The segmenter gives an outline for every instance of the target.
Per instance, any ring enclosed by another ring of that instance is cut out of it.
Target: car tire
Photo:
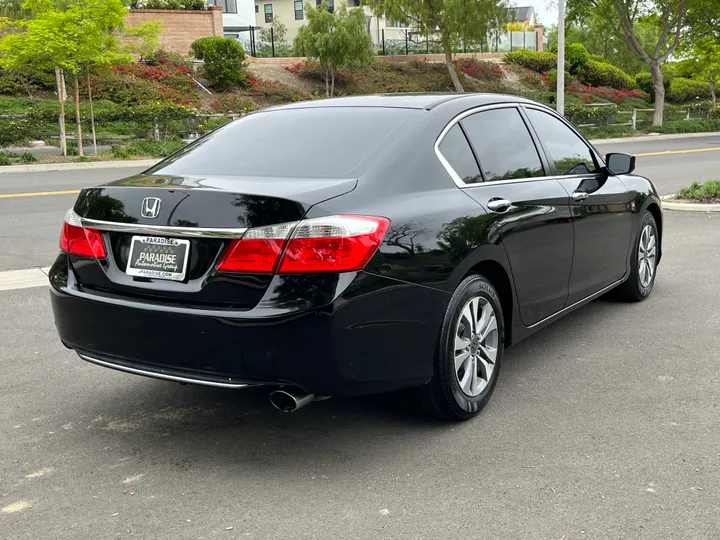
[[[657,263],[659,252],[659,236],[656,223],[651,213],[647,210],[641,219],[639,231],[635,240],[632,253],[629,278],[617,289],[617,298],[623,301],[632,302],[642,301],[652,293],[657,272]]]
[[[470,419],[479,413],[488,402],[496,385],[504,350],[504,322],[501,302],[498,293],[490,281],[479,275],[472,275],[462,281],[452,296],[446,311],[440,333],[435,358],[433,379],[417,390],[418,398],[426,411],[437,418],[456,421]]]

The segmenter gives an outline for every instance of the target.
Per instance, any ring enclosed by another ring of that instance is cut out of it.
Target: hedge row
[[[528,50],[521,50],[505,54],[505,63],[518,65],[526,69],[540,73],[545,73],[557,68],[557,55],[549,52],[539,52]],[[566,70],[569,70],[569,65],[566,61]]]
[[[620,69],[610,64],[593,59],[582,44],[570,44],[567,49],[567,58],[565,64],[565,70],[587,84],[595,86],[604,86],[622,90],[636,88],[637,86],[635,80]],[[557,55],[549,52],[538,52],[527,50],[522,50],[506,54],[504,59],[507,63],[519,65],[527,69],[541,73],[549,72],[557,68]]]

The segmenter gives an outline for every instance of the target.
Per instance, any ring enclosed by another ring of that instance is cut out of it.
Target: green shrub
[[[33,154],[29,152],[24,152],[18,156],[19,161],[24,164],[28,164],[38,162],[37,157]]]
[[[627,137],[637,134],[629,126],[611,125],[603,125],[596,127],[583,127],[578,129],[587,139],[602,139],[623,137]]]
[[[527,50],[521,50],[505,54],[505,63],[519,65],[525,68],[536,72],[543,73],[557,68],[557,55],[549,52],[539,52]],[[569,63],[566,61],[566,71],[569,67]]]
[[[191,59],[177,52],[159,48],[141,58],[142,62],[151,66],[167,66],[182,67],[189,71],[192,69],[192,63]]]
[[[581,80],[585,83],[595,86],[606,86],[617,89],[631,89],[636,87],[636,81],[620,69],[608,63],[603,63],[592,60],[588,60],[580,76]]]
[[[557,69],[551,69],[547,74],[548,79],[551,83],[553,87],[557,87],[557,76],[558,72]],[[570,85],[573,80],[573,78],[568,71],[565,71],[564,85],[566,89]]]
[[[205,0],[135,0],[129,4],[133,8],[171,10],[207,10],[208,6]]]
[[[570,72],[576,74],[582,72],[587,64],[590,60],[590,55],[584,46],[579,43],[571,43],[566,46],[565,57],[570,66]]]
[[[602,63],[606,63],[607,61],[602,55],[594,54],[589,54],[589,60],[591,60]]]
[[[110,154],[116,158],[127,159],[132,157],[147,156],[155,157],[159,158],[166,157],[175,152],[184,146],[184,142],[180,138],[160,141],[134,141],[124,145],[116,145],[111,147]]]
[[[709,117],[712,119],[720,119],[720,105],[714,105],[709,111]]]
[[[31,139],[31,134],[33,125],[31,119],[0,119],[0,147],[14,145],[19,145]]]
[[[4,166],[11,165],[13,162],[12,158],[10,153],[4,152],[0,152],[0,166]]]
[[[677,195],[679,198],[692,200],[705,201],[711,201],[716,199],[720,199],[720,180],[711,180],[701,184],[697,182],[693,182],[689,187],[678,190]]]
[[[245,78],[244,66],[245,52],[242,46],[234,38],[212,37],[206,37],[197,40],[192,43],[191,47],[194,57],[203,61],[205,72],[213,87],[218,90],[224,90],[231,86],[242,82]]]
[[[680,120],[678,121],[665,122],[662,126],[654,126],[646,128],[644,132],[671,134],[698,133],[702,133],[720,131],[720,120]]]
[[[666,94],[666,98],[671,101],[680,103],[691,100],[698,99],[706,99],[711,96],[710,85],[706,82],[677,77],[672,80]]]

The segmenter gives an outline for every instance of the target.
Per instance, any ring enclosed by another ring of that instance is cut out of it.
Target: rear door
[[[606,172],[589,146],[564,120],[545,110],[528,106],[524,110],[550,162],[550,168],[569,196],[574,226],[574,253],[567,304],[571,304],[597,292],[622,278],[626,271],[632,226],[631,196],[620,179]]]
[[[512,105],[481,110],[460,119],[459,126],[467,137],[480,167],[480,175],[463,179],[465,192],[483,206],[491,217],[510,261],[523,324],[530,326],[562,309],[568,296],[568,281],[572,264],[573,232],[570,219],[567,193],[555,179],[547,177],[544,164],[518,108]]]

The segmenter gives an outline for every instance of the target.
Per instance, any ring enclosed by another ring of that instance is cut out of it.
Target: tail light
[[[101,232],[95,229],[85,228],[81,225],[80,218],[71,210],[67,215],[63,225],[60,241],[60,249],[65,252],[71,254],[102,259],[106,257],[106,252]]]
[[[279,273],[347,272],[361,270],[373,255],[383,240],[390,223],[386,218],[366,216],[333,216],[306,220],[296,223],[250,229],[242,238],[231,243],[218,265],[218,270],[255,273],[271,273],[277,267]]]

